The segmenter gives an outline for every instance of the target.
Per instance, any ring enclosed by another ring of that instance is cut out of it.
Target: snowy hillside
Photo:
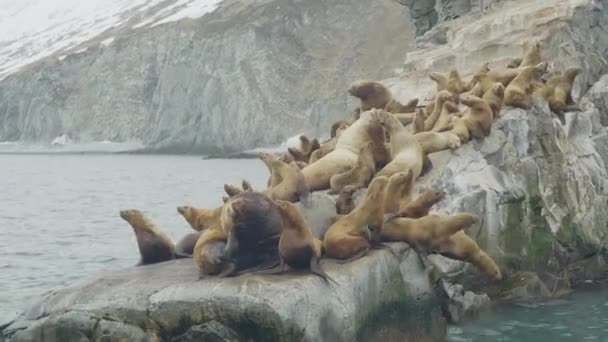
[[[127,28],[136,28],[159,25],[187,17],[196,18],[215,10],[222,0],[55,0],[0,0],[0,71],[0,79],[31,63],[57,53],[60,59],[64,53],[84,51],[76,48],[81,44],[103,34],[100,44],[109,45],[113,40],[112,33]]]

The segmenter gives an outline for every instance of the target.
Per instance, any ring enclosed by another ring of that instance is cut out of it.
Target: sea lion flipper
[[[223,278],[228,277],[235,275],[236,271],[236,264],[233,262],[224,260],[226,265],[226,266],[218,275],[219,278]]]
[[[319,260],[317,257],[312,257],[310,263],[310,272],[321,277],[327,282],[329,283],[330,280],[332,282],[337,285],[339,284],[331,277],[320,267]]]
[[[292,155],[295,160],[299,161],[308,162],[308,159],[304,153],[299,150],[295,148],[289,147],[288,149],[288,153]]]

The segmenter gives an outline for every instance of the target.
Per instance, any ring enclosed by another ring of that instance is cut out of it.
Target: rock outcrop
[[[417,187],[433,187],[447,191],[447,199],[438,205],[437,210],[448,212],[469,211],[483,218],[480,228],[467,231],[491,255],[497,260],[506,276],[519,271],[546,271],[573,284],[578,281],[564,271],[569,265],[603,253],[608,235],[608,186],[606,138],[608,113],[606,83],[608,38],[603,29],[608,23],[608,1],[508,1],[497,5],[475,20],[470,15],[440,24],[432,30],[445,34],[445,44],[438,44],[425,35],[426,48],[409,53],[401,75],[386,81],[398,97],[431,96],[436,85],[427,78],[430,71],[446,72],[456,66],[465,79],[484,62],[491,61],[490,67],[505,65],[512,58],[521,56],[524,45],[540,41],[543,47],[542,57],[550,63],[550,73],[577,65],[584,70],[576,79],[573,94],[582,111],[566,113],[566,125],[562,126],[543,100],[538,100],[530,111],[505,107],[493,125],[491,135],[482,140],[473,140],[453,152],[445,151],[431,155],[434,169],[417,183]],[[433,255],[448,274],[457,272],[465,264]],[[456,278],[468,288],[477,283],[477,271],[469,265],[472,272],[463,272]],[[487,284],[476,284],[482,289]]]
[[[407,7],[391,0],[378,1],[372,6],[366,0],[312,1],[278,0],[250,1],[224,0],[215,11],[195,20],[190,19],[149,27],[115,29],[114,39],[108,46],[97,38],[74,48],[80,53],[49,57],[0,81],[0,141],[40,142],[50,144],[56,137],[66,134],[76,143],[96,141],[139,142],[152,151],[200,153],[228,153],[256,147],[277,144],[296,134],[329,135],[329,125],[346,111],[350,100],[346,91],[350,82],[360,78],[382,78],[390,76],[413,45],[414,29]]]
[[[322,267],[338,284],[330,284],[311,274],[257,275],[244,275],[232,278],[210,278],[199,280],[196,267],[190,258],[99,274],[68,288],[53,292],[28,310],[4,330],[4,337],[14,341],[59,341],[63,342],[87,340],[172,341],[199,341],[205,338],[222,341],[367,341],[381,338],[404,341],[437,341],[445,338],[446,322],[442,314],[440,302],[418,255],[404,243],[393,243],[390,250],[379,250],[353,263],[341,264],[328,260],[322,261]],[[334,214],[332,202],[327,195],[317,193],[312,196],[312,206],[302,210],[318,236],[324,233],[329,217]]]

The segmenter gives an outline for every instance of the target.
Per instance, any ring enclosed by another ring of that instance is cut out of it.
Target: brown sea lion
[[[434,245],[459,231],[479,222],[479,218],[475,215],[467,213],[458,213],[452,215],[438,214],[425,216],[420,218],[413,218],[395,217],[390,219],[385,222],[381,235],[383,241],[401,241],[406,242],[411,245],[421,246],[430,251]]]
[[[466,143],[469,139],[470,135],[477,138],[482,138],[490,134],[493,118],[492,110],[488,103],[482,99],[473,95],[461,95],[460,98],[461,103],[469,107],[463,114],[463,118],[457,118],[453,124],[453,128],[450,132],[454,133],[461,139],[461,143]]]
[[[578,106],[573,102],[571,93],[574,81],[577,75],[581,72],[581,68],[569,68],[562,74],[554,77],[550,79],[534,93],[534,95],[543,97],[549,104],[550,109],[557,114],[562,124],[565,124],[565,118],[563,114],[566,111],[579,110]]]
[[[195,233],[190,233],[184,236],[175,246],[175,252],[176,256],[186,256],[190,257],[193,255],[193,251],[197,241],[200,236],[200,231]]]
[[[136,237],[141,257],[141,259],[138,265],[146,265],[171,260],[175,258],[175,245],[168,236],[164,233],[150,220],[139,210],[136,209],[120,210],[120,217],[128,222],[133,229]]]
[[[269,196],[259,192],[246,191],[233,197],[222,207],[221,222],[221,229],[227,238],[225,250],[222,260],[227,264],[221,275],[227,276],[274,267],[279,264],[279,259],[277,247],[282,227],[281,215],[277,206]]]
[[[406,113],[415,110],[418,100],[417,98],[410,101],[405,105],[402,104],[394,98],[390,90],[383,84],[381,82],[368,80],[354,82],[351,86],[348,91],[350,95],[359,98],[361,102],[360,107],[360,113],[367,111],[373,108],[382,109],[392,113]]]
[[[340,133],[344,131],[350,124],[345,120],[340,120],[332,124],[331,128],[330,137],[334,138],[340,135]]]
[[[312,273],[322,278],[327,282],[331,281],[335,283],[335,281],[323,271],[319,264],[322,254],[322,242],[314,236],[304,218],[300,213],[295,205],[287,201],[276,200],[276,204],[280,209],[283,227],[278,246],[280,258],[280,265],[276,268],[268,270],[256,272],[262,274],[276,274],[286,272],[289,268],[299,270],[307,269]]]
[[[422,149],[416,139],[399,121],[395,116],[385,111],[377,110],[373,110],[371,113],[373,120],[383,125],[390,135],[390,139],[391,161],[373,177],[380,177],[382,176],[389,177],[396,173],[411,170],[415,181],[420,175],[423,167],[424,157]]]
[[[389,178],[386,188],[385,207],[385,214],[397,213],[402,205],[409,203],[414,184],[411,170],[407,170],[406,172],[400,172],[396,173]]]
[[[494,119],[498,118],[502,107],[504,96],[504,86],[500,83],[496,82],[490,89],[488,89],[485,93],[482,98],[489,105],[492,110],[493,116]]]
[[[369,136],[367,133],[367,128],[370,122],[370,110],[361,114],[361,117],[345,130],[338,138],[336,144],[335,149],[320,159],[311,163],[302,170],[306,183],[310,191],[315,191],[329,189],[331,177],[342,170],[352,167],[356,164],[358,154],[362,146],[369,141]]]
[[[361,147],[358,155],[356,164],[351,168],[344,172],[338,173],[331,177],[330,182],[330,194],[339,194],[343,188],[348,185],[353,185],[357,189],[366,187],[375,172],[375,162],[373,154],[371,141],[369,141]]]
[[[375,164],[375,168],[374,172],[382,168],[389,162],[391,158],[389,148],[387,145],[386,133],[384,128],[380,124],[371,122],[367,128],[367,134],[368,134],[371,146],[371,154],[374,160]]]
[[[435,132],[441,132],[450,129],[451,118],[453,113],[458,113],[459,109],[458,105],[454,102],[448,100],[444,102],[439,116],[434,125],[430,131]]]
[[[419,144],[425,156],[431,153],[437,152],[449,149],[454,150],[461,146],[461,141],[459,136],[451,132],[423,132],[413,135]]]
[[[434,127],[438,120],[444,108],[444,103],[448,101],[454,103],[458,103],[458,97],[450,92],[446,90],[442,90],[442,91],[436,94],[435,100],[434,109],[430,116],[425,120],[424,127],[424,131],[430,131]]]
[[[535,66],[529,66],[523,67],[521,71],[504,90],[504,105],[511,106],[528,110],[532,107],[532,94],[534,90],[534,84],[539,81],[542,75],[546,70],[547,66],[547,62],[542,62]]]
[[[490,256],[478,246],[478,244],[463,231],[459,231],[444,239],[438,239],[432,242],[431,247],[432,251],[449,258],[468,262],[472,264],[495,280],[502,280],[502,274],[499,268]]]
[[[355,207],[355,203],[353,197],[354,193],[357,191],[357,187],[350,185],[346,185],[339,194],[335,204],[336,206],[336,213],[340,215],[345,215],[351,212]]]
[[[258,154],[259,159],[263,161],[270,170],[272,182],[273,185],[263,192],[273,199],[287,200],[292,202],[296,202],[307,198],[309,191],[307,187],[303,176],[300,170],[282,162],[275,156],[269,153],[262,152]]]
[[[366,254],[368,250],[378,243],[379,234],[382,229],[384,218],[384,203],[386,195],[385,189],[388,181],[388,177],[377,177],[371,182],[363,199],[352,212],[343,216],[330,226],[324,237],[323,243],[327,257],[349,261],[355,260]]]
[[[445,191],[428,189],[423,191],[411,201],[401,208],[399,212],[399,216],[403,217],[414,218],[420,218],[428,215],[431,207],[445,198],[446,194]]]
[[[181,214],[193,229],[200,232],[212,225],[219,222],[221,210],[221,206],[213,209],[195,208],[191,206],[178,206],[177,209],[178,213]]]
[[[518,67],[522,68],[530,66],[535,66],[542,62],[541,54],[542,50],[542,47],[540,42],[536,42],[535,44],[528,49],[527,50],[521,62]]]

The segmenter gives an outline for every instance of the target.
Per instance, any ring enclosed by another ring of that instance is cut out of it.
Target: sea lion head
[[[461,94],[459,97],[460,102],[465,105],[470,107],[474,107],[473,106],[481,101],[481,98],[471,94]]]
[[[384,190],[388,182],[388,178],[385,176],[379,176],[375,178],[374,178],[369,185],[367,191],[367,197],[368,195],[371,200],[382,200],[381,196],[385,195],[383,190]]]
[[[139,217],[142,217],[143,215],[141,211],[136,209],[128,209],[126,210],[121,210],[120,213],[121,219],[122,217],[125,221],[130,222],[135,219]]]
[[[376,81],[368,80],[363,80],[359,81],[353,82],[347,92],[352,96],[356,97],[362,100],[364,100],[377,93],[379,89],[383,89],[384,87],[382,84]]]

